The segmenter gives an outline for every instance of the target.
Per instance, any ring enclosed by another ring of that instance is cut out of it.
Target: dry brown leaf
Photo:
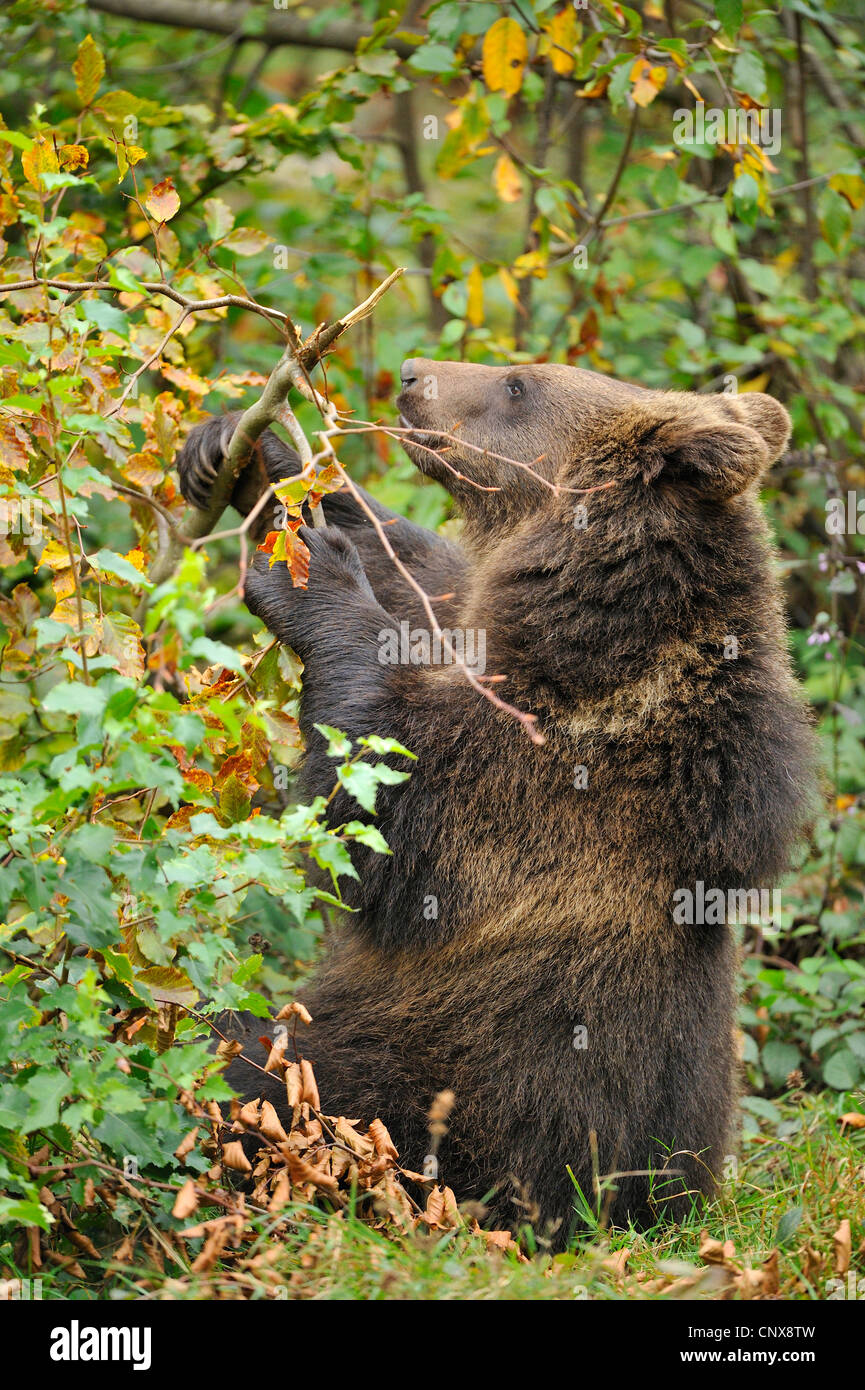
[[[303,1088],[302,1099],[318,1112],[321,1108],[321,1104],[317,1084],[315,1080],[312,1064],[306,1059],[301,1059],[300,1068]]]
[[[274,1072],[281,1076],[285,1066],[284,1055],[288,1041],[288,1034],[280,1031],[270,1047],[264,1070],[268,1073]]]
[[[199,1127],[197,1126],[186,1134],[174,1152],[174,1156],[180,1160],[182,1160],[194,1149],[199,1132]]]
[[[373,1142],[376,1152],[379,1156],[395,1160],[398,1156],[398,1151],[392,1140],[386,1127],[380,1119],[376,1118],[369,1126],[369,1135]]]
[[[334,1131],[338,1140],[358,1155],[365,1157],[372,1155],[375,1151],[375,1145],[369,1137],[360,1133],[348,1119],[340,1117],[335,1122]]]
[[[222,1150],[222,1160],[225,1166],[235,1171],[247,1173],[252,1173],[252,1166],[245,1154],[241,1142],[236,1140],[224,1144]]]
[[[447,1219],[446,1203],[443,1191],[436,1185],[429,1193],[423,1218],[431,1227],[448,1227],[452,1224]]]
[[[699,1248],[699,1256],[705,1263],[725,1265],[735,1258],[735,1244],[730,1240],[722,1242],[710,1237],[708,1231],[704,1230],[701,1233],[701,1242]]]
[[[260,1130],[264,1136],[274,1142],[278,1143],[286,1141],[288,1137],[279,1119],[277,1112],[271,1103],[264,1100],[261,1105]]]
[[[178,1191],[172,1210],[172,1214],[176,1219],[185,1220],[197,1209],[198,1201],[195,1184],[192,1179],[188,1179]]]
[[[519,1252],[519,1248],[511,1233],[504,1230],[481,1230],[480,1234],[489,1249],[503,1252]]]
[[[763,1263],[762,1270],[764,1278],[764,1296],[771,1297],[777,1294],[780,1286],[779,1273],[779,1253],[775,1248]]]
[[[852,1241],[850,1221],[846,1219],[840,1223],[837,1231],[832,1236],[835,1255],[835,1275],[842,1275],[846,1274],[850,1266],[852,1250]]]
[[[205,1273],[211,1269],[227,1243],[230,1235],[230,1230],[226,1224],[208,1234],[204,1247],[191,1266],[193,1273]]]
[[[257,1099],[244,1104],[239,1110],[237,1118],[241,1125],[248,1129],[258,1129],[261,1116],[260,1112],[261,1102]]]
[[[744,1300],[751,1300],[760,1297],[764,1291],[765,1276],[762,1270],[755,1270],[749,1267],[737,1274],[734,1283],[736,1289]]]
[[[303,1083],[299,1064],[295,1062],[289,1062],[286,1066],[285,1077],[288,1105],[295,1112],[301,1104],[303,1099]]]
[[[277,1213],[287,1204],[291,1196],[291,1186],[289,1176],[286,1170],[282,1169],[278,1175],[268,1207],[270,1213]]]
[[[92,1258],[99,1260],[101,1256],[99,1252],[89,1237],[88,1237],[73,1227],[65,1233],[68,1239],[79,1248]]]
[[[134,1242],[131,1235],[127,1235],[122,1241],[115,1251],[113,1257],[116,1262],[125,1262],[131,1259],[134,1252]]]
[[[312,1023],[312,1016],[304,1005],[298,1001],[294,1001],[284,1006],[277,1014],[277,1020],[283,1020],[293,1016],[298,1017],[304,1024],[308,1025]]]
[[[310,1183],[324,1191],[335,1194],[338,1189],[338,1184],[332,1174],[314,1166],[292,1152],[288,1154],[288,1164],[291,1177],[295,1182]]]
[[[602,1267],[611,1272],[618,1279],[623,1279],[626,1265],[631,1253],[630,1248],[625,1248],[617,1252],[612,1253],[603,1258],[601,1262]]]

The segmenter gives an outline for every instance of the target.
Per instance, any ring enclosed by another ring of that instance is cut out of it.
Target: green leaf
[[[346,764],[338,770],[338,781],[365,810],[374,813],[376,794],[380,779],[376,776],[374,766],[364,762],[353,764]]]
[[[30,1133],[45,1126],[53,1124],[59,1119],[61,1103],[70,1091],[71,1084],[68,1076],[59,1067],[55,1070],[43,1070],[27,1077],[27,1095],[30,1102],[23,1128],[25,1133]]]
[[[384,837],[376,827],[357,821],[351,821],[344,828],[344,834],[365,845],[379,853],[390,854],[391,852]]]
[[[111,550],[102,548],[94,555],[89,557],[91,562],[101,573],[110,574],[127,581],[136,587],[151,591],[154,587],[141,572],[124,557]]]
[[[327,756],[345,758],[351,752],[352,744],[345,734],[329,725],[323,724],[314,724],[315,729],[328,741]]]
[[[408,61],[408,65],[419,72],[428,73],[450,73],[455,69],[459,61],[453,49],[443,44],[427,43],[415,52]]]
[[[715,0],[715,13],[726,35],[731,39],[735,38],[743,22],[744,15],[743,0]]]
[[[767,83],[765,68],[763,62],[756,54],[749,50],[738,53],[733,67],[732,82],[734,88],[738,91],[743,92],[757,100],[761,99],[766,95]]]
[[[862,1065],[852,1051],[845,1047],[835,1052],[823,1065],[822,1069],[824,1082],[835,1090],[846,1091],[854,1088],[857,1084],[862,1071]]]
[[[763,1066],[772,1082],[779,1086],[785,1084],[789,1074],[800,1066],[801,1059],[799,1049],[795,1046],[777,1041],[770,1041],[762,1049],[761,1057]]]
[[[401,755],[416,760],[417,755],[411,752],[394,739],[381,737],[377,735],[371,735],[367,737],[362,737],[357,741],[363,746],[369,747],[374,752],[381,754],[391,753]]]
[[[44,1231],[49,1231],[54,1219],[44,1206],[36,1202],[0,1197],[0,1225],[10,1225],[18,1229],[28,1226],[35,1226]]]
[[[124,312],[106,301],[98,299],[89,299],[82,302],[80,307],[84,317],[102,331],[111,331],[126,339],[129,335],[129,320]]]
[[[51,712],[57,711],[72,714],[99,715],[104,708],[108,697],[101,687],[87,686],[80,682],[60,682],[51,689],[42,701],[42,709]]]
[[[792,1207],[782,1215],[778,1224],[775,1240],[776,1245],[781,1246],[796,1232],[804,1216],[804,1211],[802,1207]]]

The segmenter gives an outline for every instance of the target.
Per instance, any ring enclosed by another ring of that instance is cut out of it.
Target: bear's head
[[[408,433],[403,445],[418,468],[451,491],[466,519],[466,541],[478,560],[469,617],[479,625],[496,615],[487,660],[526,688],[534,703],[565,707],[590,693],[601,698],[661,671],[683,673],[683,660],[707,670],[732,669],[724,659],[728,636],[738,642],[737,676],[747,680],[753,664],[784,644],[779,598],[755,484],[786,447],[791,422],[784,408],[765,394],[715,395],[647,390],[580,369],[550,364],[500,367],[416,359],[404,363],[398,407]]]
[[[654,495],[669,506],[678,492],[684,503],[717,505],[743,494],[783,452],[789,436],[789,417],[783,407],[764,393],[744,393],[739,396],[651,391],[578,368],[548,363],[501,367],[413,358],[403,363],[398,404],[402,425],[412,430],[402,440],[407,453],[422,472],[443,484],[459,503],[468,520],[478,519],[486,526],[513,522],[549,499],[553,484],[564,490],[591,489],[606,485],[651,506]]]

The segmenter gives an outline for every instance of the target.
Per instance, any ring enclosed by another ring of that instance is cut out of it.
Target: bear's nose
[[[405,359],[402,365],[400,375],[402,387],[408,387],[414,384],[418,378],[416,359]]]

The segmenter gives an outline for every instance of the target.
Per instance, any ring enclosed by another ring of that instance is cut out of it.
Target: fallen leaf
[[[852,1241],[850,1221],[845,1218],[840,1224],[832,1238],[835,1255],[835,1274],[840,1275],[846,1274],[850,1266],[852,1247]]]
[[[225,1166],[235,1171],[247,1173],[252,1173],[252,1166],[245,1154],[241,1142],[236,1140],[225,1143],[222,1147],[222,1160]]]

